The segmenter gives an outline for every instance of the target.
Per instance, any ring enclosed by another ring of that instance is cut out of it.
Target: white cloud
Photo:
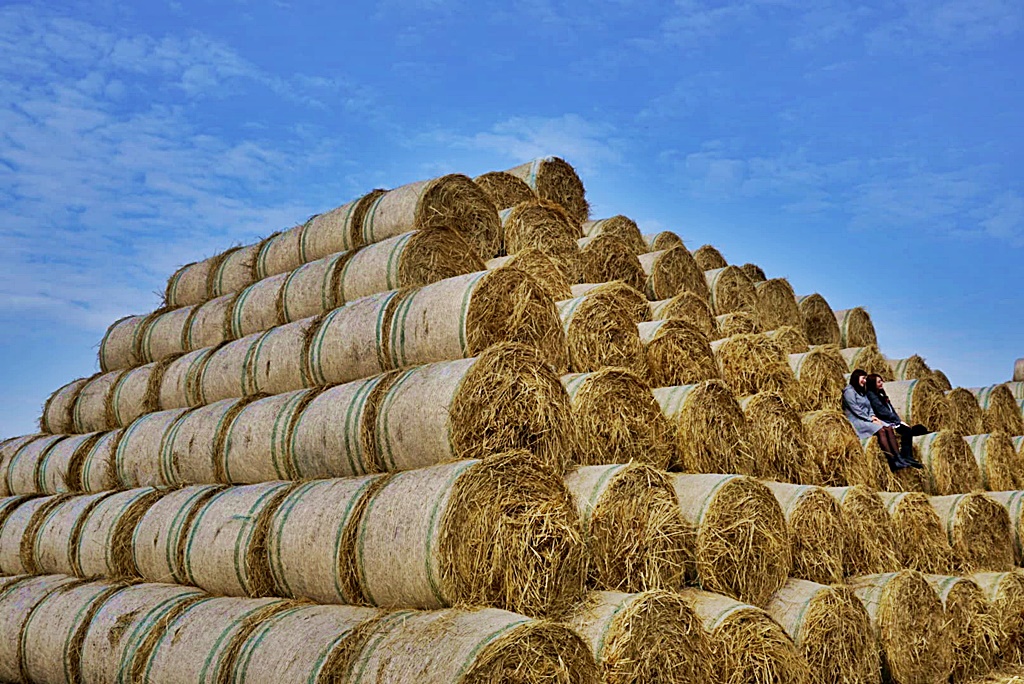
[[[903,0],[895,5],[897,16],[876,26],[866,37],[868,49],[877,52],[891,52],[944,53],[950,50],[983,49],[995,42],[1018,34],[1024,26],[1024,6],[1017,0]]]

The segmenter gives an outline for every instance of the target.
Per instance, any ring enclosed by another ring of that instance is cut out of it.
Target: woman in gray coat
[[[922,467],[920,463],[912,459],[908,461],[900,455],[899,443],[893,428],[876,416],[866,392],[867,374],[863,369],[856,369],[851,376],[850,383],[843,391],[842,402],[844,414],[853,426],[860,439],[876,436],[893,472],[908,467]]]

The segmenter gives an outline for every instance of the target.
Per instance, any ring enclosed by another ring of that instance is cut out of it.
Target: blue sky
[[[624,213],[648,230],[675,229],[693,248],[710,241],[733,263],[756,262],[772,276],[788,276],[798,293],[821,292],[835,308],[865,305],[874,318],[883,352],[893,357],[918,352],[960,386],[1008,380],[1014,357],[1024,355],[1024,290],[1017,283],[1024,257],[1024,102],[1018,76],[1024,63],[1024,5],[1014,0],[902,0],[865,4],[834,0],[753,0],[730,2],[408,0],[372,3],[226,2],[4,4],[0,9],[0,321],[0,436],[29,432],[49,391],[96,368],[96,345],[111,320],[155,307],[167,276],[176,266],[284,228],[368,191],[454,171],[473,175],[553,153],[578,166],[596,217]]]

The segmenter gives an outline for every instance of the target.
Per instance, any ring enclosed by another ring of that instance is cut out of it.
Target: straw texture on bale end
[[[792,568],[790,546],[784,513],[769,489],[753,478],[735,475],[700,475],[678,474],[672,476],[676,494],[684,519],[696,529],[696,561],[698,580],[702,588],[721,593],[758,605],[765,605],[773,594],[783,585]]]
[[[659,251],[679,246],[685,246],[683,240],[675,233],[671,231],[663,231],[656,234],[643,234],[643,238],[647,246],[647,251]]]
[[[516,254],[489,260],[485,264],[490,271],[503,267],[516,269],[532,277],[535,281],[553,301],[559,301],[573,297],[570,289],[572,283],[563,269],[558,266],[552,259],[539,250],[531,247]]]
[[[972,453],[980,471],[982,488],[989,491],[997,492],[1024,489],[1024,472],[1019,468],[1018,457],[1011,438],[1003,433],[975,434],[964,438]]]
[[[806,442],[806,451],[809,462],[813,463],[818,479],[805,484],[817,484],[823,486],[840,486],[851,484],[852,472],[864,462],[863,450],[854,430],[843,414],[837,410],[829,409],[805,413],[801,416]]]
[[[723,381],[740,397],[761,392],[777,392],[795,409],[802,409],[806,401],[803,390],[789,365],[787,356],[778,344],[763,336],[755,334],[744,334],[711,343]]]
[[[537,198],[536,194],[530,186],[522,179],[509,173],[498,171],[483,174],[473,179],[476,184],[486,193],[499,212],[523,202],[533,201]]]
[[[914,448],[918,458],[924,464],[927,477],[923,480],[928,494],[943,495],[963,493],[982,488],[982,478],[979,466],[969,445],[960,434],[947,430],[942,430],[913,438]]]
[[[754,456],[747,443],[748,425],[742,409],[727,386],[720,381],[714,380],[694,385],[654,389],[653,394],[663,414],[675,424],[676,461],[674,467],[690,472],[753,474],[756,470]]]
[[[763,334],[770,339],[776,342],[788,354],[803,354],[811,351],[805,335],[802,328],[796,328],[789,326],[784,326],[779,328],[766,330]]]
[[[578,437],[577,463],[588,465],[633,462],[647,463],[659,468],[668,468],[674,455],[673,426],[670,420],[663,415],[647,384],[628,369],[606,368],[596,372],[563,376],[562,381],[571,400],[573,417]]]
[[[804,331],[803,321],[793,288],[785,278],[776,278],[769,280],[756,280],[745,270],[741,268],[754,285],[757,296],[756,314],[761,325],[765,330],[770,330],[785,326],[794,327]]]
[[[953,668],[951,678],[952,682],[964,682],[975,676],[989,672],[996,664],[1001,646],[1001,636],[999,622],[981,588],[969,578],[935,575],[926,575],[926,579],[942,600],[949,626],[949,636],[951,643]]]
[[[887,359],[891,368],[892,376],[894,380],[906,380],[927,378],[932,379],[932,372],[923,358],[916,354],[909,357],[901,359]]]
[[[902,567],[912,570],[933,574],[945,574],[950,571],[952,563],[952,552],[943,521],[929,502],[929,496],[916,492],[891,493],[878,491],[878,496],[884,501],[890,516],[894,540]]]
[[[586,221],[582,225],[583,236],[610,235],[620,239],[637,255],[650,251],[635,221],[623,215],[617,215],[610,218]]]
[[[652,385],[661,387],[692,384],[718,378],[719,373],[713,352],[706,336],[698,329],[683,320],[664,319],[639,324],[638,330],[646,351],[647,364]]]
[[[789,365],[803,388],[808,410],[836,410],[841,408],[841,395],[846,383],[847,366],[837,347],[833,345],[818,345],[805,354],[788,354]]]
[[[881,662],[877,643],[872,630],[870,617],[863,605],[849,588],[842,586],[827,586],[791,577],[773,597],[765,610],[786,632],[794,641],[809,666],[811,674],[810,681],[816,684],[881,684]]]
[[[584,295],[556,303],[567,338],[570,371],[582,373],[596,371],[606,366],[629,368],[642,377],[647,377],[646,354],[633,315],[608,299],[600,296]]]
[[[726,684],[807,684],[811,681],[811,672],[798,647],[781,626],[760,608],[740,602],[726,596],[699,590],[687,590],[682,593],[692,604],[710,641],[712,669],[717,675],[716,681]]]
[[[594,236],[581,238],[576,241],[579,249],[579,281],[587,283],[601,283],[616,280],[621,280],[637,290],[646,291],[647,279],[641,261],[633,251],[619,238],[609,235],[599,234]]]
[[[905,381],[885,382],[885,390],[896,412],[910,425],[922,424],[930,431],[939,431],[946,427],[948,408],[944,393],[929,378]]]
[[[815,486],[795,485],[773,482],[764,482],[780,504],[784,513],[789,534],[793,565],[791,576],[823,584],[841,584],[844,575],[843,566],[847,528],[841,507],[838,502],[823,489]]]
[[[951,548],[953,569],[962,574],[984,571],[1008,571],[1015,567],[1013,529],[1008,511],[996,501],[981,493],[971,493],[947,496],[931,497],[928,502],[936,512],[942,524]]]
[[[631,315],[637,324],[652,320],[651,304],[641,292],[621,281],[613,281],[606,283],[587,283],[572,285],[571,290],[571,297],[591,296],[603,298],[625,310]]]
[[[705,280],[707,284],[709,295],[709,301],[713,310],[716,315],[739,312],[748,313],[756,317],[757,307],[757,293],[752,283],[742,270],[734,266],[728,266],[704,271]]]
[[[643,591],[655,589],[678,589],[695,576],[694,555],[695,531],[682,517],[669,476],[648,466],[634,463],[621,465],[580,467],[567,474],[564,480],[573,497],[582,522],[590,559],[590,586],[616,591]]]
[[[1018,569],[1012,572],[1000,573],[975,573],[969,578],[981,588],[989,604],[991,612],[998,622],[1000,636],[1000,658],[1007,663],[1019,664],[1024,663],[1024,575]]]
[[[664,591],[652,591],[630,594],[598,590],[589,594],[586,600],[579,605],[569,620],[569,625],[588,642],[601,670],[601,681],[607,684],[685,684],[708,681],[714,676],[710,642],[695,611],[684,596]]]
[[[751,263],[745,263],[740,267],[749,277],[752,283],[758,283],[767,280],[767,277],[763,269],[758,265]]]
[[[1014,490],[1008,491],[987,492],[986,496],[1005,508],[1009,516],[1014,538],[1016,564],[1021,565],[1022,553],[1022,536],[1024,519],[1022,515],[1024,511],[1024,491]]]
[[[529,187],[534,190],[539,198],[552,201],[561,205],[575,222],[580,223],[587,220],[590,208],[585,197],[585,190],[582,182],[573,167],[560,157],[546,157],[537,159],[507,170],[506,172],[524,180]]]
[[[698,248],[694,253],[694,257],[703,272],[727,267],[728,263],[718,249],[708,243]]]
[[[985,432],[1004,432],[1013,436],[1024,435],[1024,416],[1019,405],[1012,392],[1005,384],[1001,384],[982,388],[970,388],[969,390],[977,396],[979,404],[983,412],[983,419]]]
[[[849,585],[868,612],[882,653],[884,676],[897,684],[936,683],[946,681],[952,671],[951,643],[942,601],[922,574],[912,571],[862,576],[850,580]]]
[[[542,200],[529,200],[501,212],[506,252],[513,255],[528,248],[536,248],[546,255],[562,269],[571,282],[578,282],[581,276],[580,252],[577,241],[581,236],[579,225],[574,224],[559,205]]]
[[[900,564],[890,516],[881,497],[868,487],[859,485],[850,487],[833,487],[825,489],[840,505],[846,530],[844,549],[844,571],[847,576],[892,572],[899,569]]]
[[[685,247],[680,246],[661,251],[649,252],[640,256],[640,262],[646,277],[645,295],[652,301],[674,297],[681,292],[691,292],[706,298],[709,292],[703,273]]]
[[[834,315],[839,327],[840,335],[840,344],[843,348],[872,346],[877,346],[878,342],[874,327],[870,317],[866,310],[860,307],[836,311]]]
[[[754,457],[755,475],[761,478],[793,483],[812,482],[819,478],[814,462],[808,458],[807,439],[800,416],[778,393],[763,392],[738,400],[747,420],[747,442]]]
[[[886,359],[874,345],[864,347],[844,348],[840,349],[840,353],[845,361],[849,372],[859,368],[870,374],[878,374],[887,382],[891,380],[891,369]]]
[[[824,298],[819,293],[808,295],[798,296],[797,300],[803,320],[803,325],[809,343],[813,345],[824,344],[830,344],[841,345],[841,335],[838,324],[832,309]]]
[[[651,320],[672,319],[677,319],[686,321],[695,327],[711,340],[720,338],[717,322],[711,311],[706,299],[693,292],[683,292],[670,299],[650,302]]]
[[[905,468],[895,472],[889,466],[888,458],[882,450],[877,437],[870,437],[861,440],[863,457],[849,473],[849,484],[860,484],[882,491],[910,491],[925,492],[925,476],[922,470],[917,469]]]
[[[931,378],[937,385],[942,390],[947,392],[953,389],[953,387],[947,375],[942,371],[934,368],[931,373]]]
[[[946,427],[951,430],[963,435],[979,435],[985,432],[984,423],[984,415],[975,394],[964,388],[958,387],[946,392],[948,412]]]
[[[717,339],[721,339],[743,334],[750,334],[759,333],[761,330],[755,315],[744,312],[735,312],[714,317],[718,330]]]

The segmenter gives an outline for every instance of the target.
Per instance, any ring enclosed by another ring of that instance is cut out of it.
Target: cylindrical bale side
[[[518,204],[500,213],[504,234],[504,248],[506,254],[516,254],[526,249],[535,248],[547,255],[566,275],[572,283],[580,279],[580,253],[577,241],[582,236],[579,225],[573,222],[559,205],[542,200],[535,199]]]
[[[486,194],[499,212],[503,210],[514,206],[520,203],[537,199],[536,193],[523,179],[503,171],[494,171],[477,176],[473,180]]]
[[[587,220],[589,212],[589,206],[586,199],[584,186],[574,168],[562,158],[551,156],[537,159],[504,171],[521,179],[541,198],[555,202],[562,206],[574,221],[581,223]]]
[[[43,434],[33,434],[9,438],[0,442],[0,496],[6,496],[10,495],[8,468],[11,459],[26,445],[36,440],[42,439],[47,436]]]
[[[225,488],[220,485],[193,485],[170,491],[150,506],[136,525],[132,543],[132,555],[140,576],[151,582],[165,582],[183,584],[187,581],[181,568],[182,555],[178,550],[185,544],[186,534],[194,518],[207,500]]]
[[[577,242],[579,253],[579,281],[586,283],[600,283],[619,280],[640,291],[646,292],[647,277],[642,264],[650,259],[639,258],[619,237],[600,235],[580,238]]]
[[[881,497],[874,491],[862,485],[847,487],[830,487],[825,489],[841,506],[846,532],[844,547],[844,571],[847,576],[892,572],[899,569],[900,563],[891,518]]]
[[[279,301],[285,283],[289,275],[282,273],[258,281],[240,291],[234,301],[230,317],[232,338],[239,338],[253,333],[265,331],[286,322],[283,318],[279,305]]]
[[[1024,574],[1017,570],[1012,572],[1000,573],[977,573],[969,576],[982,590],[998,623],[1001,635],[1000,646],[1000,657],[1005,662],[1018,665],[1024,662]]]
[[[227,294],[237,292],[254,282],[254,270],[253,265],[258,254],[259,244],[249,244],[224,253],[223,257],[214,269],[210,269],[207,285],[206,299],[212,299]]]
[[[111,429],[118,426],[111,424],[111,416],[109,410],[111,394],[118,381],[128,370],[118,370],[96,376],[87,383],[79,392],[76,398],[73,411],[73,433],[87,433]]]
[[[262,242],[254,264],[256,278],[262,279],[275,275],[289,272],[300,266],[304,261],[301,251],[301,241],[306,225],[300,224],[270,236]]]
[[[148,318],[136,338],[136,357],[140,363],[150,363],[188,351],[188,333],[196,306],[189,306],[170,310],[157,316]]]
[[[754,284],[757,298],[756,314],[762,329],[771,330],[786,326],[794,327],[805,333],[802,316],[792,287],[786,278],[776,278],[769,280],[755,281],[747,274]]]
[[[900,359],[887,359],[891,369],[892,377],[898,381],[915,379],[932,378],[932,372],[923,358],[916,354],[909,357]]]
[[[754,457],[754,473],[748,473],[761,478],[793,483],[812,482],[819,479],[816,464],[808,455],[808,436],[805,432],[799,413],[790,406],[782,396],[773,392],[762,392],[738,400],[746,418],[747,426],[747,443]]]
[[[79,391],[93,378],[79,378],[57,389],[48,397],[39,420],[39,428],[41,432],[51,434],[66,434],[74,431],[74,421],[73,410]]]
[[[335,254],[307,263],[289,273],[283,285],[277,305],[283,322],[292,322],[325,313],[345,304],[341,288],[341,274],[345,264],[356,252],[348,251]]]
[[[981,493],[929,497],[929,503],[938,515],[952,550],[953,566],[959,574],[986,571],[1009,571],[1015,567],[1015,558],[1013,528],[1008,511],[996,501]]]
[[[133,556],[133,538],[138,524],[149,508],[163,496],[163,492],[149,487],[117,492],[106,497],[91,507],[81,522],[78,540],[77,556],[81,575],[85,577],[102,576],[113,578],[140,576]]]
[[[36,475],[37,492],[51,494],[82,491],[83,487],[80,481],[81,461],[87,451],[102,437],[103,433],[91,433],[79,435],[71,435],[51,447],[39,465]]]
[[[306,388],[313,385],[308,366],[308,342],[318,322],[316,319],[307,319],[273,328],[262,335],[249,358],[246,373],[249,385],[248,394],[278,394]]]
[[[948,416],[946,424],[947,428],[964,435],[978,435],[984,433],[984,416],[976,396],[966,388],[958,387],[945,393],[948,407]]]
[[[926,579],[942,600],[949,626],[949,636],[951,643],[953,669],[951,677],[951,682],[964,682],[988,673],[996,664],[1001,646],[1001,634],[998,618],[980,586],[969,578],[937,575],[926,575]]]
[[[112,466],[118,485],[122,487],[149,486],[174,483],[165,481],[161,461],[162,449],[167,435],[183,417],[189,414],[190,410],[182,408],[148,414],[138,419],[124,430],[112,453]]]
[[[803,320],[804,329],[810,344],[830,344],[841,345],[841,335],[837,321],[829,304],[819,293],[808,295],[798,296],[797,301]]]
[[[708,297],[710,284],[706,281],[702,270],[686,248],[682,246],[656,252],[650,252],[640,255],[639,260],[645,276],[645,286],[643,290],[650,301],[672,298],[683,292],[691,292],[702,297]]]
[[[189,379],[189,383],[194,389],[199,405],[209,404],[225,399],[242,397],[255,391],[250,373],[251,359],[258,349],[266,333],[257,333],[228,343],[213,350],[205,359],[201,366],[194,368],[194,375]]]
[[[1024,492],[1017,490],[1009,491],[987,492],[987,496],[1005,508],[1009,516],[1014,537],[1015,556],[1016,562],[1020,566],[1024,553],[1022,530],[1022,513],[1024,513]]]
[[[855,307],[850,309],[834,311],[834,315],[839,327],[840,335],[840,345],[844,348],[874,346],[878,345],[877,336],[869,314],[861,307]]]
[[[895,410],[905,422],[911,425],[922,424],[931,431],[938,431],[945,428],[948,412],[944,394],[929,378],[908,381],[886,382],[885,389]]]
[[[160,410],[159,401],[159,389],[164,372],[170,363],[170,358],[144,365],[127,371],[118,378],[108,398],[108,424],[105,429],[112,429],[125,427],[143,415]]]
[[[682,292],[671,299],[649,302],[651,312],[650,316],[651,320],[672,319],[681,319],[693,325],[711,340],[720,338],[717,322],[705,298],[693,292]]]
[[[664,319],[638,324],[638,331],[645,348],[651,382],[653,386],[661,387],[694,384],[707,380],[718,378],[719,372],[708,338],[697,328],[683,320]]]
[[[77,453],[69,468],[71,482],[81,482],[81,491],[90,492],[97,492],[116,488],[118,486],[116,468],[116,450],[127,429],[120,429],[101,434],[98,440],[82,452]]]
[[[536,248],[529,248],[515,254],[488,260],[486,266],[488,270],[494,270],[505,267],[518,270],[530,276],[553,301],[560,301],[571,297],[571,286],[574,281],[548,256]]]
[[[148,318],[148,314],[126,316],[114,322],[106,331],[99,345],[98,359],[101,372],[106,372],[133,367],[140,364],[135,354],[137,333]]]
[[[842,582],[847,528],[845,519],[840,504],[821,487],[788,484],[775,482],[765,482],[783,510],[789,534],[793,565],[791,573],[793,577],[823,584],[837,584]]]
[[[648,373],[645,352],[635,321],[630,314],[606,299],[598,296],[585,295],[556,303],[567,339],[569,368],[572,372],[593,372],[607,366],[628,368],[645,377]]]
[[[927,496],[916,492],[906,492],[900,493],[878,492],[878,496],[883,500],[890,515],[894,539],[902,567],[932,574],[945,574],[949,572],[952,564],[952,552],[942,519],[931,505]]]
[[[300,257],[302,262],[310,262],[333,254],[350,250],[362,245],[362,228],[363,218],[370,205],[386,191],[376,189],[357,199],[312,217],[303,226],[300,237]]]
[[[695,385],[653,389],[653,394],[663,414],[674,423],[676,431],[676,459],[674,466],[689,472],[716,473],[755,473],[754,458],[747,441],[749,427],[742,409],[727,386],[720,381],[713,380]]]
[[[623,215],[617,215],[610,218],[586,221],[582,225],[583,236],[609,235],[619,238],[637,255],[651,251],[644,239],[635,221]]]
[[[400,301],[400,291],[392,291],[362,298],[331,311],[310,328],[305,351],[309,380],[314,385],[329,385],[353,381],[382,373],[390,369],[387,348],[394,309]]]
[[[21,647],[21,638],[32,614],[38,605],[55,592],[76,582],[75,578],[59,575],[46,575],[33,577],[25,576],[14,578],[0,589],[0,681],[12,682],[39,681],[26,679],[26,671],[25,654]]]
[[[975,434],[964,438],[974,457],[981,475],[981,485],[984,490],[996,492],[1024,489],[1024,472],[1020,471],[1016,452],[1012,440],[1002,432],[993,434]]]
[[[231,420],[225,424],[218,435],[217,472],[222,482],[247,484],[275,480],[292,480],[297,476],[290,449],[290,427],[308,401],[313,389],[268,396],[245,404]],[[184,480],[188,482],[203,482],[199,480]]]
[[[788,362],[788,358],[780,346],[766,337],[755,334],[743,334],[713,342],[712,346],[722,379],[739,397],[763,392],[777,392],[796,410],[801,410],[806,402],[803,390]]]
[[[886,392],[891,394],[888,388],[891,377],[891,370],[886,359],[875,346],[871,345],[865,347],[845,348],[839,350],[845,361],[849,372],[859,368],[870,374],[879,374],[886,382]]]
[[[219,345],[232,339],[231,316],[237,296],[237,292],[210,300],[195,308],[188,322],[188,327],[185,333],[185,349],[192,351]]]
[[[165,289],[164,300],[168,306],[177,307],[200,303],[207,299],[207,290],[206,285],[209,278],[210,271],[214,269],[222,258],[224,254],[219,254],[201,261],[186,264],[177,269],[169,278]]]
[[[157,392],[157,404],[161,410],[166,410],[197,406],[203,403],[198,393],[199,389],[197,382],[200,372],[208,359],[219,347],[214,346],[199,349],[176,358],[169,363],[163,372]]]
[[[12,497],[6,500],[14,502],[5,507],[5,514],[0,522],[0,573],[11,576],[25,574],[34,574],[32,550],[36,530],[51,509],[67,499],[68,495],[56,495],[34,498]]]
[[[91,510],[110,494],[110,491],[93,494],[70,497],[49,509],[36,529],[32,543],[32,564],[37,572],[47,574],[82,575],[78,557],[78,547],[83,525]]]
[[[1003,432],[1013,436],[1024,435],[1024,416],[1019,405],[1012,392],[1005,384],[1001,384],[980,388],[968,388],[977,396],[979,404],[983,412],[983,424],[986,432]]]
[[[223,458],[224,436],[246,404],[245,400],[227,399],[182,413],[165,431],[155,450],[135,449],[124,454],[125,460],[119,462],[122,483],[126,486],[204,484],[227,482]]]
[[[26,442],[14,452],[4,465],[3,471],[0,475],[5,483],[5,489],[11,494],[28,494],[39,493],[38,476],[42,465],[52,450],[68,439],[68,435],[50,435]]]
[[[756,316],[757,304],[757,293],[752,283],[742,270],[734,266],[727,266],[703,272],[708,287],[709,299],[712,309],[716,315],[724,315],[729,313],[742,312]]]

